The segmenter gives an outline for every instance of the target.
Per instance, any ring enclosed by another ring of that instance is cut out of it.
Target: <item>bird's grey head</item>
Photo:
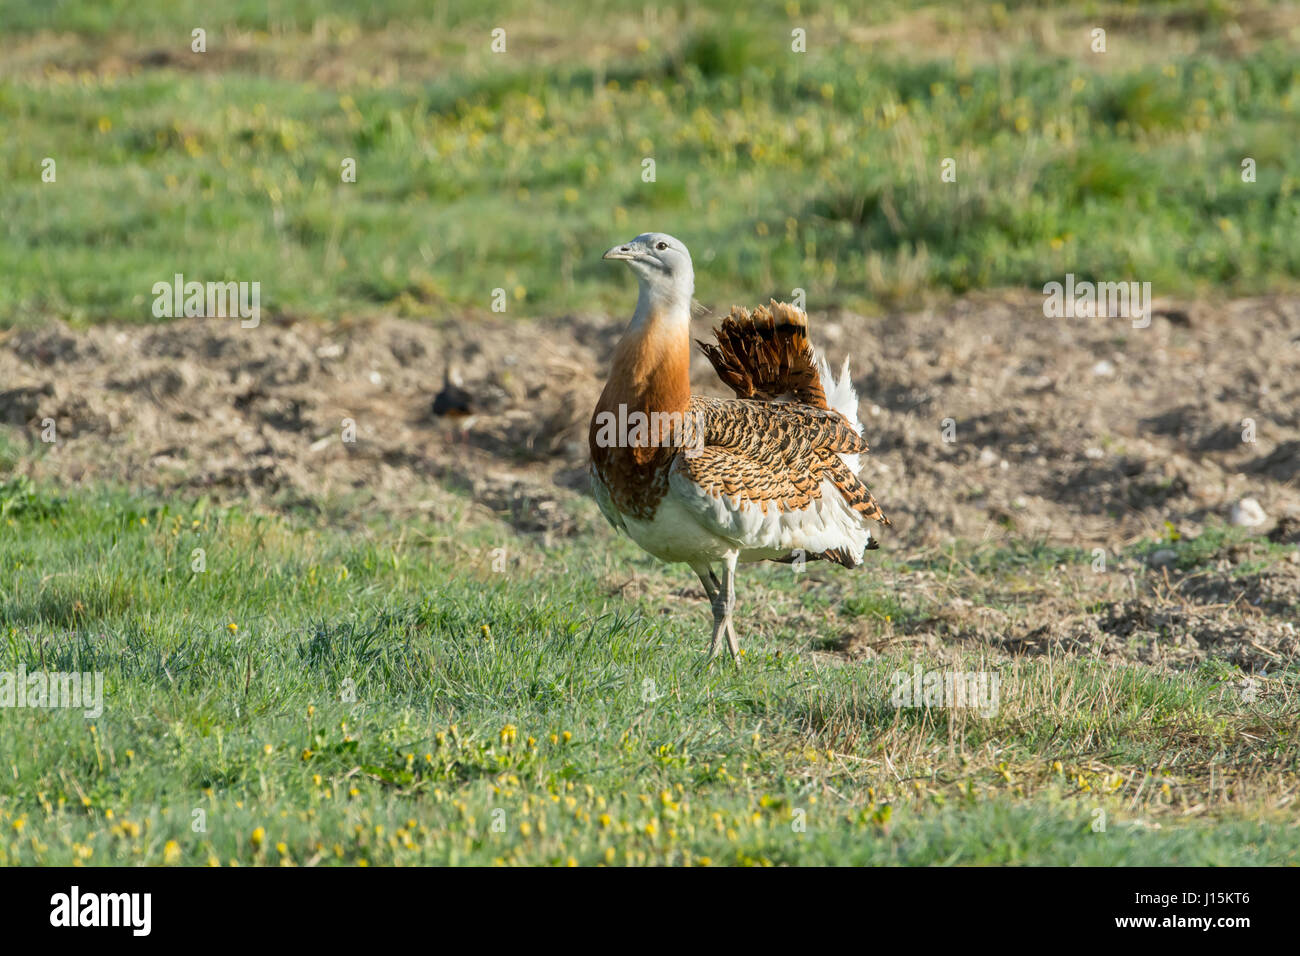
[[[640,288],[639,312],[642,304],[666,308],[682,307],[688,314],[694,289],[693,267],[690,255],[685,245],[674,237],[661,233],[646,233],[605,252],[603,259],[624,260],[638,277]]]

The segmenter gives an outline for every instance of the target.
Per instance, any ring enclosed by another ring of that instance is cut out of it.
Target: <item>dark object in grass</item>
[[[433,401],[432,413],[437,417],[464,418],[473,414],[472,399],[470,393],[462,387],[459,376],[452,373],[449,366],[444,374],[444,386]]]
[[[1280,518],[1274,528],[1269,531],[1267,537],[1270,542],[1277,544],[1300,544],[1300,519],[1286,514]]]

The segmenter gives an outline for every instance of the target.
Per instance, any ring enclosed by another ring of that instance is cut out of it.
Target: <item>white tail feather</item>
[[[850,373],[850,358],[846,356],[837,381],[824,355],[819,357],[817,366],[820,381],[828,403],[832,409],[843,415],[860,435],[864,432],[858,414],[858,397]],[[862,466],[861,456],[854,454],[841,454],[841,458],[855,475],[859,474]]]

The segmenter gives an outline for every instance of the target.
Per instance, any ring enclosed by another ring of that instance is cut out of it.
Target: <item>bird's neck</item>
[[[690,400],[689,294],[684,301],[659,299],[642,288],[636,313],[616,348],[609,377],[594,412],[589,433],[589,444],[594,468],[608,489],[614,506],[624,514],[651,518],[666,490],[666,467],[675,458],[675,419],[683,422]],[[635,423],[639,417],[647,422],[637,431]],[[625,424],[633,427],[627,433],[622,430]],[[611,431],[612,422],[619,426]]]
[[[690,400],[689,368],[690,364],[689,326],[690,320],[689,299],[656,295],[643,287],[639,295],[637,309],[615,351],[611,373],[597,410],[616,410],[619,404],[625,404],[628,411],[657,412],[684,412]]]

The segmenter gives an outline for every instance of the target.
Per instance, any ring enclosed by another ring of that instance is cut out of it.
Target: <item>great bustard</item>
[[[625,260],[640,280],[636,311],[614,353],[612,369],[593,416],[589,433],[592,485],[597,502],[610,523],[662,561],[687,563],[697,574],[711,602],[714,616],[710,658],[719,654],[723,635],[734,659],[740,652],[733,624],[737,562],[825,559],[853,568],[862,562],[865,550],[877,547],[872,531],[876,523],[890,524],[859,475],[866,450],[846,358],[838,379],[808,343],[806,314],[792,306],[774,302],[751,313],[735,307],[715,332],[718,344],[699,343],[723,382],[739,397],[725,401],[690,394],[690,310],[695,281],[690,255],[683,243],[663,233],[646,233],[605,253],[604,259]],[[721,582],[711,567],[714,561],[723,565]]]

